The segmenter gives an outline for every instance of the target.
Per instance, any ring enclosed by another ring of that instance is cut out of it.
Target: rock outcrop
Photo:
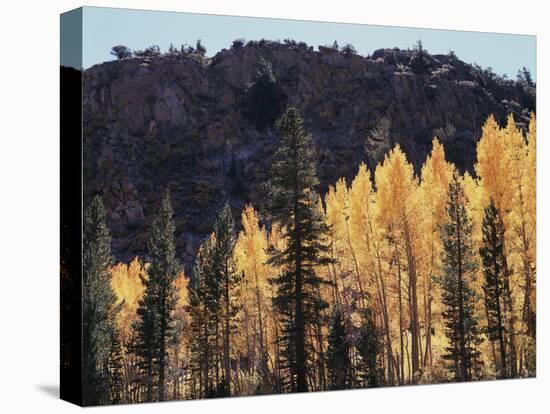
[[[340,177],[351,178],[362,160],[372,169],[396,143],[401,144],[417,171],[430,151],[432,137],[437,134],[445,146],[447,157],[462,170],[472,170],[475,159],[475,146],[487,115],[494,114],[502,123],[509,112],[513,113],[519,126],[524,127],[535,108],[534,88],[524,83],[506,80],[461,61],[453,55],[435,55],[395,49],[379,49],[368,58],[327,48],[316,51],[304,45],[264,42],[221,51],[211,59],[159,57],[151,59],[135,58],[105,63],[91,67],[84,72],[84,198],[86,204],[97,192],[103,195],[108,211],[115,255],[124,260],[145,252],[149,222],[159,200],[161,188],[168,187],[171,191],[177,216],[178,252],[191,260],[201,239],[210,232],[215,216],[228,198],[237,213],[247,201],[261,208],[265,197],[263,188],[278,141],[272,127],[259,131],[243,114],[242,97],[247,87],[254,79],[261,59],[270,62],[274,75],[287,98],[286,104],[296,106],[304,116],[306,129],[313,135],[318,157],[318,169],[322,192]]]

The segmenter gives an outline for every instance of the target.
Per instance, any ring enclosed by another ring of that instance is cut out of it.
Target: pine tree
[[[84,215],[83,260],[83,300],[82,345],[83,389],[83,405],[90,405],[104,404],[109,402],[109,386],[108,365],[114,327],[113,323],[116,304],[116,297],[110,285],[111,277],[110,269],[114,262],[111,252],[111,237],[107,227],[104,206],[100,196],[95,196]]]
[[[297,109],[291,107],[281,116],[276,125],[280,136],[281,144],[276,154],[272,170],[272,177],[268,185],[270,193],[270,208],[273,220],[281,225],[283,237],[287,242],[284,247],[271,249],[269,263],[282,269],[281,273],[273,279],[275,290],[274,306],[279,313],[282,325],[281,340],[283,348],[282,353],[290,374],[288,384],[292,392],[307,392],[307,374],[308,346],[306,342],[306,328],[315,322],[315,306],[319,306],[316,290],[325,281],[315,273],[315,267],[331,262],[327,257],[328,247],[322,238],[327,235],[328,229],[315,205],[318,198],[314,190],[318,184],[312,140],[303,127],[303,121]]]
[[[234,222],[230,207],[227,202],[216,220],[214,228],[214,238],[215,242],[212,254],[212,265],[215,278],[220,290],[220,297],[221,301],[220,305],[223,337],[223,363],[224,377],[221,384],[218,384],[218,396],[231,396],[231,368],[230,361],[231,337],[235,328],[235,319],[237,315],[239,307],[236,301],[236,292],[242,279],[241,275],[236,271],[233,256],[233,250],[235,245]]]
[[[108,369],[109,367],[110,389],[110,400],[111,404],[119,404],[124,402],[123,375],[123,359],[122,348],[118,332],[114,331],[112,338]]]
[[[287,97],[274,75],[271,63],[263,59],[260,59],[255,78],[247,87],[243,95],[241,103],[243,110],[243,115],[261,131],[272,127],[277,118],[281,113],[285,106]]]
[[[345,325],[342,313],[339,306],[336,306],[333,311],[330,323],[328,338],[327,363],[329,378],[329,385],[331,390],[339,390],[348,388],[351,384],[351,371],[350,344],[345,331]]]
[[[504,292],[507,286],[507,276],[508,268],[504,251],[504,225],[498,210],[491,198],[490,204],[486,207],[482,225],[482,234],[483,244],[480,250],[480,255],[482,259],[483,271],[485,278],[483,288],[485,296],[485,303],[487,315],[487,333],[490,341],[498,341],[500,356],[500,377],[507,378],[507,359],[505,343],[505,327]]]
[[[466,209],[466,203],[462,187],[458,180],[458,176],[454,172],[452,181],[449,185],[446,220],[441,229],[441,236],[444,248],[442,254],[442,274],[438,279],[442,291],[441,298],[444,309],[442,314],[444,321],[445,331],[449,344],[443,357],[447,361],[449,370],[457,381],[471,381],[473,369],[477,368],[479,353],[477,347],[481,341],[474,313],[474,297],[475,293],[469,284],[475,275],[477,265],[472,237],[473,225]]]
[[[138,364],[145,377],[146,391],[146,401],[150,402],[153,401],[154,388],[156,384],[156,380],[158,360],[158,343],[157,332],[156,299],[155,288],[144,275],[140,275],[141,282],[144,286],[145,290],[143,297],[138,301],[137,320],[133,326],[134,335],[128,349],[138,357]]]
[[[193,393],[198,398],[205,398],[231,396],[231,356],[232,338],[235,332],[238,312],[237,293],[242,277],[236,270],[233,257],[235,242],[234,223],[230,207],[226,204],[215,222],[213,234],[201,244],[193,270],[193,281],[189,288],[192,339],[191,344],[191,367],[195,381],[199,386]],[[220,351],[220,335],[222,344]]]
[[[191,391],[193,398],[202,398],[212,395],[213,384],[214,356],[217,347],[212,343],[213,333],[212,325],[217,323],[217,299],[212,307],[212,296],[209,291],[211,284],[208,279],[212,277],[209,269],[212,250],[212,238],[208,238],[200,247],[194,265],[192,282],[189,286],[189,302],[188,311],[191,317],[190,358],[190,363],[193,380]]]
[[[357,347],[361,360],[362,379],[367,387],[376,387],[380,385],[383,372],[379,366],[379,359],[383,350],[382,348],[381,337],[375,322],[373,314],[371,309],[367,307],[363,312],[362,319],[362,324],[359,330],[359,335]]]
[[[157,399],[162,402],[165,398],[165,374],[166,368],[167,346],[173,334],[174,316],[173,314],[177,303],[177,292],[174,283],[178,274],[181,270],[181,266],[176,256],[174,235],[175,227],[173,220],[173,211],[169,193],[165,191],[162,197],[160,208],[152,224],[152,234],[148,246],[148,261],[150,265],[147,278],[141,278],[145,288],[145,292],[138,309],[139,320],[136,326],[137,334],[136,353],[140,358],[141,364],[145,371],[147,383],[147,401],[153,401],[154,380],[156,377],[157,393]]]

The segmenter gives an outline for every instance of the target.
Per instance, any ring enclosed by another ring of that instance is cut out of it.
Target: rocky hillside
[[[453,55],[430,55],[425,52],[381,49],[366,57],[325,47],[316,50],[303,44],[262,42],[252,42],[246,45],[223,50],[209,60],[198,55],[127,59],[95,65],[84,72],[84,198],[86,203],[97,193],[103,194],[109,214],[109,224],[113,233],[113,249],[119,259],[125,260],[145,253],[150,217],[154,213],[161,189],[167,186],[171,190],[177,215],[178,250],[187,260],[191,260],[201,239],[210,231],[216,214],[226,200],[230,200],[236,215],[247,201],[261,208],[264,197],[262,186],[268,176],[270,161],[278,142],[270,118],[260,124],[254,111],[278,112],[288,104],[299,108],[315,141],[322,192],[339,177],[351,178],[362,160],[373,168],[394,144],[400,143],[418,170],[429,151],[434,133],[444,142],[448,158],[461,169],[471,170],[475,160],[475,146],[485,119],[491,112],[502,122],[511,111],[521,127],[527,123],[530,112],[535,110],[535,94],[532,85],[500,78],[491,72],[461,61]],[[258,67],[271,66],[278,95],[257,93],[251,100],[249,85],[258,79]]]

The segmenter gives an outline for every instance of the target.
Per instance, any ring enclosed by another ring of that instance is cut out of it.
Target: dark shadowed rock
[[[219,209],[229,199],[236,215],[247,201],[261,208],[266,200],[262,185],[268,177],[272,157],[279,141],[271,126],[261,132],[244,117],[240,104],[244,91],[253,80],[262,58],[269,62],[289,105],[295,105],[304,116],[306,129],[313,135],[317,153],[321,193],[340,177],[352,178],[362,160],[372,169],[396,143],[401,145],[418,172],[430,150],[433,136],[438,133],[444,145],[448,158],[462,170],[472,170],[475,159],[475,146],[487,116],[492,113],[501,123],[511,111],[520,127],[526,127],[530,112],[535,110],[535,95],[518,83],[496,77],[451,55],[423,55],[421,59],[412,51],[380,48],[370,57],[346,55],[331,48],[321,48],[319,53],[306,46],[266,42],[222,51],[211,59],[158,57],[146,60],[137,58],[97,65],[84,71],[85,160],[84,183],[85,203],[96,193],[102,193],[108,210],[115,254],[122,260],[144,253],[152,214],[156,211],[162,188],[171,189],[176,214],[178,252],[191,260],[201,239],[210,232]],[[383,118],[387,120],[389,133],[382,139],[372,133]]]

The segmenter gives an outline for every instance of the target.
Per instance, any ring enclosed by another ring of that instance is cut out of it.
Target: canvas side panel
[[[60,244],[60,372],[60,397],[65,400],[82,406],[82,340],[81,331],[82,273],[82,137],[82,8],[61,14],[60,47],[60,152]]]

